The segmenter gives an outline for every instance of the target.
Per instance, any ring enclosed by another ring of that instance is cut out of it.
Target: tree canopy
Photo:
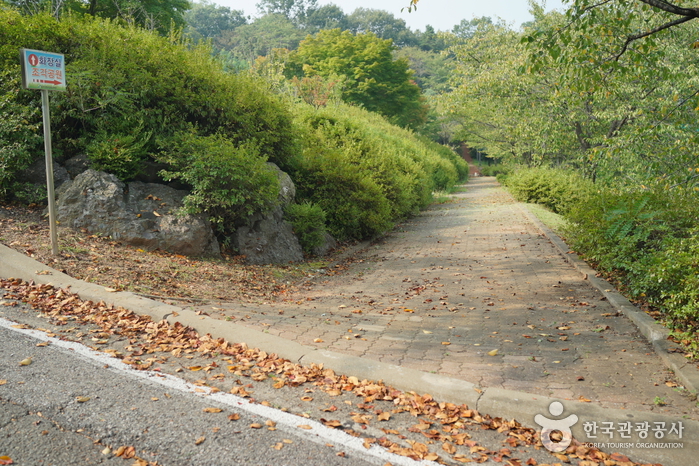
[[[287,76],[305,77],[319,76],[328,78],[335,77],[343,77],[342,99],[346,101],[362,106],[368,110],[378,112],[400,126],[408,127],[417,126],[424,122],[426,110],[420,96],[420,89],[414,82],[406,59],[394,59],[392,41],[381,39],[372,33],[367,33],[354,35],[348,31],[334,30],[323,30],[316,35],[308,37],[300,43],[298,49],[290,54],[286,67]]]

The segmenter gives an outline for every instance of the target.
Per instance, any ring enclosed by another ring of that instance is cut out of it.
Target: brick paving
[[[521,206],[491,178],[473,178],[453,202],[433,206],[419,215],[397,226],[395,230],[362,252],[350,270],[334,276],[320,274],[309,280],[300,292],[279,302],[254,304],[214,303],[220,317],[311,346],[461,379],[486,387],[495,387],[576,400],[589,400],[604,407],[643,410],[699,419],[696,400],[682,391],[663,364],[631,322],[612,308],[600,293],[567,263],[541,231],[529,221]],[[212,313],[210,304],[199,308]]]

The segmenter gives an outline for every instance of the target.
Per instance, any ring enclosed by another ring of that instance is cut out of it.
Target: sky
[[[498,17],[517,28],[523,23],[532,19],[528,12],[528,0],[419,0],[417,11],[409,13],[406,8],[411,0],[318,0],[319,5],[333,3],[339,6],[346,14],[350,14],[357,8],[379,9],[388,11],[398,18],[404,19],[411,29],[424,31],[425,25],[431,25],[437,30],[450,30],[463,19],[469,20],[475,17],[488,16],[494,19]],[[212,3],[228,7],[235,10],[243,10],[245,14],[254,17],[258,15],[256,5],[260,0],[211,0]],[[547,11],[562,8],[561,0],[549,0],[545,2]],[[402,7],[406,9],[401,12]]]

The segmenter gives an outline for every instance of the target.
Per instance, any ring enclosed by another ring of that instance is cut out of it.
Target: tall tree
[[[187,24],[186,32],[190,37],[199,38],[215,38],[221,35],[225,31],[232,30],[239,26],[247,24],[247,19],[242,10],[232,10],[227,7],[217,5],[208,0],[192,3],[192,8],[186,12],[185,17]]]
[[[400,46],[413,45],[417,45],[417,41],[415,35],[407,26],[404,20],[396,18],[394,15],[384,10],[361,8],[357,8],[352,14],[347,17],[348,25],[348,29],[355,34],[372,33],[378,37],[384,39],[391,39],[395,45]]]
[[[336,29],[323,31],[302,41],[297,50],[290,54],[286,69],[287,76],[306,77],[318,76],[325,77],[344,77],[344,85],[342,97],[346,102],[353,103],[384,115],[396,124],[406,127],[418,127],[424,122],[427,109],[421,97],[420,88],[412,81],[412,73],[406,59],[394,59],[392,54],[394,47],[391,40],[382,40],[372,33],[354,35],[348,31]]]

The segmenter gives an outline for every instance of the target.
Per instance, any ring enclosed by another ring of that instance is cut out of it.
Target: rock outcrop
[[[284,207],[294,200],[296,189],[289,175],[282,171],[274,163],[268,163],[270,169],[276,172],[280,185],[280,191],[278,199],[278,205],[270,212],[254,214],[244,225],[237,227],[234,237],[234,245],[239,253],[246,256],[246,262],[253,264],[266,264],[270,263],[281,264],[292,262],[298,262],[303,260],[303,252],[298,240],[293,231],[292,225],[284,219]]]
[[[203,216],[177,214],[187,192],[154,183],[132,182],[127,185],[119,180],[113,175],[89,169],[76,176],[74,180],[64,184],[58,192],[57,211],[58,220],[61,224],[75,228],[83,228],[92,233],[99,233],[110,236],[114,239],[129,244],[151,250],[160,249],[179,254],[191,256],[220,256],[220,250],[210,224]]]

